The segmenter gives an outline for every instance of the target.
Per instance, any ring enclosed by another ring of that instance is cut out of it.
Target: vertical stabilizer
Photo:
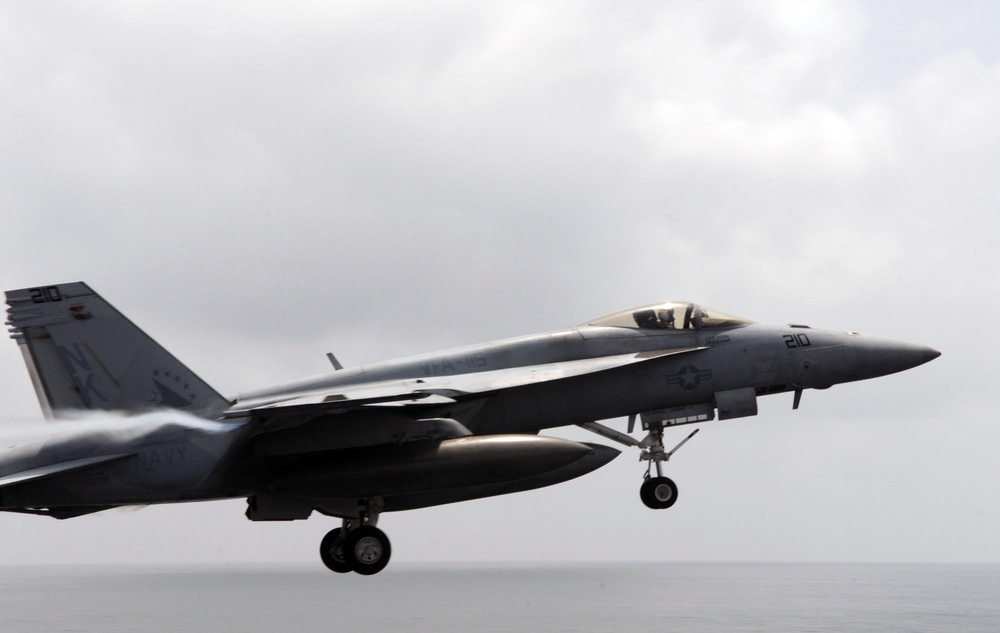
[[[228,407],[228,401],[82,282],[78,282],[6,291],[8,322],[12,336],[19,344],[43,410],[47,418],[63,410],[100,410],[137,412],[160,408],[180,409],[204,416],[210,416]]]

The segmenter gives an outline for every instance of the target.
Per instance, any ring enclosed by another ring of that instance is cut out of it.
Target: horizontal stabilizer
[[[81,469],[130,457],[135,453],[124,453],[111,455],[83,458],[39,467],[0,477],[0,488],[37,480]]]

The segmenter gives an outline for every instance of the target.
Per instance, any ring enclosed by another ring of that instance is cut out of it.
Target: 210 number
[[[40,303],[57,302],[62,301],[63,298],[57,286],[30,288],[31,298],[33,303]]]
[[[811,342],[806,334],[789,335],[791,334],[782,336],[787,348],[791,349],[811,346]]]

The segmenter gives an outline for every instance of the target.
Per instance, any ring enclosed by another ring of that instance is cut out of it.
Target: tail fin
[[[6,292],[8,323],[12,336],[20,346],[44,413],[48,417],[61,410],[82,409],[139,412],[161,407],[179,409],[205,416],[219,412],[229,406],[225,399],[85,284],[77,282],[16,290]]]

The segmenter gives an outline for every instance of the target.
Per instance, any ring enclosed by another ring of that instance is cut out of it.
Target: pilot
[[[658,327],[666,329],[675,329],[675,320],[674,309],[670,308],[671,309],[660,309],[657,313],[657,317],[659,322]]]
[[[658,327],[658,322],[657,317],[654,311],[650,309],[645,310],[640,310],[633,313],[633,317],[637,325],[641,328],[654,328]]]

